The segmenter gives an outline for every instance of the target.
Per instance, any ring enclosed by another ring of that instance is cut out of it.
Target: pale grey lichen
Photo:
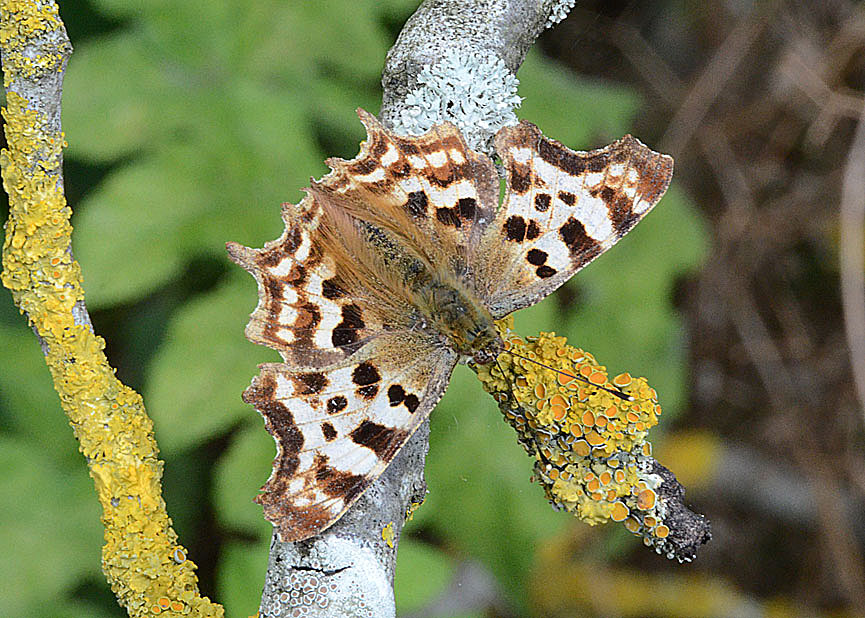
[[[545,25],[545,28],[550,28],[565,19],[565,18],[573,8],[575,4],[575,0],[561,0],[555,4]]]
[[[436,124],[446,121],[452,123],[460,129],[472,149],[490,153],[492,138],[501,127],[518,123],[514,109],[520,105],[522,99],[517,94],[518,80],[507,68],[502,60],[495,56],[464,55],[454,49],[434,63],[423,67],[417,78],[418,86],[406,96],[399,118],[400,125],[395,128],[397,132],[412,135],[422,134]]]

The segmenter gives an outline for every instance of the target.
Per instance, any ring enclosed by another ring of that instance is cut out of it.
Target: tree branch
[[[103,352],[104,341],[94,334],[84,301],[79,264],[72,258],[70,210],[64,196],[62,171],[61,92],[66,65],[72,49],[55,3],[48,0],[14,1],[0,1],[0,48],[8,106],[3,110],[8,148],[0,156],[4,186],[9,195],[10,212],[5,231],[2,280],[39,339],[57,391],[89,467],[103,511],[106,544],[103,548],[103,571],[119,601],[131,616],[170,615],[223,616],[222,607],[198,595],[195,566],[178,543],[161,496],[162,467],[149,419],[138,394],[117,380]]]
[[[426,490],[423,469],[428,446],[429,425],[427,421],[410,439],[384,473],[338,522],[317,537],[294,543],[281,543],[274,533],[260,611],[262,617],[286,615],[289,610],[304,607],[308,617],[371,616],[382,618],[396,615],[392,588],[398,540],[408,511],[423,500]],[[383,88],[382,123],[398,132],[407,132],[402,113],[410,104],[422,71],[445,57],[466,59],[459,81],[484,81],[497,74],[502,82],[516,73],[532,43],[548,23],[557,21],[568,2],[553,0],[426,0],[406,24],[394,47],[390,50],[382,80]],[[501,101],[492,96],[484,101],[491,109],[479,110],[486,118],[502,117],[513,110],[496,107]],[[432,124],[457,118],[444,116],[444,105],[426,112],[425,119]],[[498,127],[492,122],[480,140],[488,142]],[[460,97],[459,84],[454,84],[454,100]],[[490,59],[487,63],[472,64],[474,58]],[[392,532],[393,542],[383,539]],[[495,66],[504,67],[498,74]]]

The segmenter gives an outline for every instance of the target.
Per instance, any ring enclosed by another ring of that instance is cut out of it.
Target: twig
[[[855,387],[862,412],[865,416],[865,108],[864,106],[850,150],[844,175],[840,209],[840,256],[841,288],[845,327]]]
[[[195,567],[179,544],[161,496],[162,465],[141,396],[117,380],[103,352],[104,341],[94,334],[84,301],[80,269],[72,254],[70,215],[63,191],[62,148],[65,144],[60,122],[62,84],[67,61],[73,51],[54,2],[47,0],[25,2],[6,0],[0,3],[0,43],[8,105],[4,111],[8,148],[0,155],[4,184],[11,202],[3,253],[2,283],[12,291],[14,301],[28,319],[38,337],[60,399],[88,465],[102,508],[106,543],[102,550],[103,570],[115,594],[131,616],[180,615],[223,616],[223,608],[198,595]]]
[[[688,143],[713,102],[719,95],[767,24],[777,2],[770,2],[757,14],[751,14],[743,18],[729,35],[696,81],[672,120],[666,133],[661,141],[661,149],[677,156]]]

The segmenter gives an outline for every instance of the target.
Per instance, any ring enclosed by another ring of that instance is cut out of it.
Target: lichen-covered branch
[[[62,80],[71,47],[55,3],[47,0],[3,0],[0,4],[0,41],[7,105],[3,112],[8,147],[0,155],[4,187],[9,195],[10,215],[5,229],[2,281],[38,336],[62,404],[88,464],[103,511],[106,544],[103,549],[103,569],[115,595],[131,616],[163,615],[223,616],[223,608],[198,595],[195,567],[177,541],[161,495],[162,462],[158,458],[151,422],[137,393],[117,380],[103,352],[104,341],[94,334],[84,302],[80,268],[72,255],[70,214],[63,192],[62,165],[63,134],[60,125]]]
[[[565,16],[574,3],[560,0],[476,0],[469,2],[455,2],[451,0],[426,0],[408,21],[388,55],[382,80],[383,99],[380,117],[384,125],[399,133],[420,134],[436,123],[448,120],[460,128],[472,148],[493,155],[492,138],[501,126],[517,122],[513,109],[518,104],[515,75],[531,46],[542,31]]]
[[[410,19],[389,54],[383,76],[383,101],[380,118],[385,125],[399,133],[417,133],[446,119],[469,131],[473,146],[488,153],[490,140],[500,126],[513,120],[515,74],[532,43],[545,27],[561,19],[574,2],[555,0],[426,0]],[[426,489],[423,474],[429,432],[428,421],[414,434],[384,473],[337,523],[316,537],[295,543],[283,543],[274,535],[260,613],[261,617],[282,615],[299,607],[310,617],[371,616],[384,618],[395,615],[392,586],[398,541],[407,512],[423,499]]]

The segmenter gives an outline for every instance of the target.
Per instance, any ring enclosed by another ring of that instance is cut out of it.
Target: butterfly
[[[316,535],[335,522],[382,472],[440,399],[457,362],[466,359],[482,365],[493,362],[504,346],[493,322],[544,298],[622,237],[652,209],[670,184],[673,160],[652,151],[631,136],[591,152],[572,151],[527,122],[502,128],[493,140],[507,181],[503,203],[499,207],[500,177],[491,158],[470,149],[456,126],[444,123],[417,137],[398,136],[384,128],[372,114],[357,110],[368,134],[355,159],[327,159],[331,172],[309,186],[301,203],[282,206],[283,235],[258,250],[227,242],[229,257],[256,277],[260,297],[245,332],[250,340],[278,350],[284,362],[263,364],[242,398],[257,408],[278,445],[272,473],[256,500],[285,543]]]

